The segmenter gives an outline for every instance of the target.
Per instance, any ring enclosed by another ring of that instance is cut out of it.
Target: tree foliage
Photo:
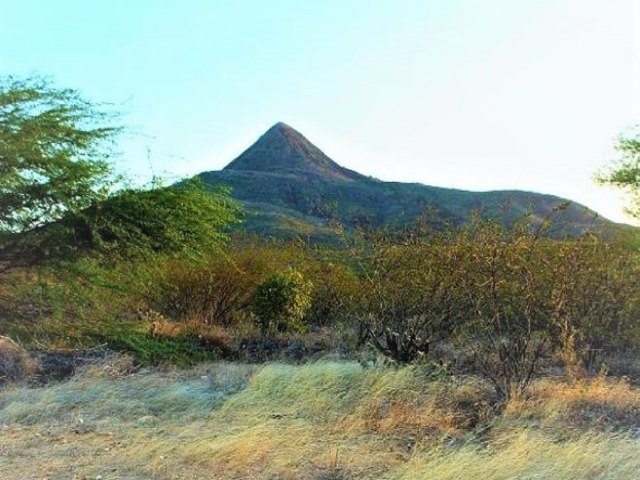
[[[270,331],[299,331],[303,329],[302,320],[310,307],[312,284],[304,278],[300,272],[292,270],[281,272],[276,272],[263,281],[256,289],[253,306],[253,310],[257,318],[258,325],[263,333]]]
[[[151,253],[159,253],[173,255],[179,254],[194,258],[213,251],[226,242],[225,228],[238,220],[239,206],[229,197],[227,189],[210,189],[195,177],[176,186],[157,187],[147,190],[128,189],[119,192],[102,201],[96,202],[80,212],[68,214],[55,224],[45,228],[37,235],[39,252],[57,258],[66,258],[88,253],[101,255],[110,258],[139,258]]]
[[[84,209],[77,212],[68,212],[58,220],[22,233],[16,233],[6,238],[11,239],[0,252],[2,260],[0,265],[3,269],[25,266],[41,265],[52,262],[67,261],[89,256],[110,262],[120,260],[140,260],[154,254],[181,256],[194,259],[219,251],[228,239],[227,227],[239,221],[241,210],[239,205],[231,199],[227,190],[208,187],[195,178],[183,182],[177,186],[156,187],[147,190],[137,189],[128,189],[117,192],[102,200],[94,202]]]
[[[125,258],[137,257],[152,253],[199,255],[223,243],[225,239],[224,228],[237,219],[239,208],[229,197],[227,190],[209,188],[194,178],[176,186],[114,191],[116,179],[109,162],[114,152],[115,136],[122,128],[113,124],[117,116],[100,105],[87,101],[75,90],[54,88],[48,80],[36,77],[20,80],[9,77],[0,80],[0,270],[37,264],[50,260],[67,259],[86,254]]]
[[[68,212],[77,212],[98,200],[105,198],[112,178],[109,160],[113,153],[113,141],[120,128],[112,125],[115,114],[104,109],[102,105],[93,104],[82,98],[76,90],[54,88],[48,80],[36,77],[19,80],[12,77],[0,78],[0,232],[23,232],[59,219]]]
[[[624,136],[620,137],[616,146],[619,156],[618,160],[612,167],[605,171],[600,173],[597,178],[601,183],[620,188],[629,192],[632,196],[632,204],[626,211],[636,219],[640,219],[640,131],[637,127],[636,131]]]

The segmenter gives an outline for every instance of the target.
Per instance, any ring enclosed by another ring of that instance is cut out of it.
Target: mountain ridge
[[[615,224],[585,207],[569,200],[553,195],[517,190],[498,190],[479,192],[426,185],[419,183],[387,182],[369,177],[339,165],[295,129],[280,121],[269,129],[251,146],[221,170],[200,173],[200,178],[210,185],[231,187],[233,196],[245,206],[247,213],[245,228],[248,232],[277,237],[289,237],[303,234],[308,237],[330,237],[329,226],[336,220],[349,229],[363,226],[376,227],[405,228],[415,224],[429,212],[430,222],[435,226],[445,224],[459,225],[468,222],[474,214],[510,225],[528,214],[535,224],[554,214],[560,233],[577,234],[589,230],[607,228]],[[560,212],[554,213],[561,205],[565,205]]]

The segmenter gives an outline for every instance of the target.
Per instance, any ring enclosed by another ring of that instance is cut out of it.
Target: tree
[[[46,256],[57,258],[73,258],[84,254],[101,255],[111,259],[118,258],[133,259],[156,253],[197,257],[214,250],[227,241],[225,228],[237,222],[240,207],[230,197],[227,189],[211,189],[196,177],[177,185],[152,188],[148,190],[128,189],[117,192],[104,200],[94,202],[88,207],[78,212],[65,215],[58,222],[39,228],[36,233],[38,250]]]
[[[112,124],[116,114],[86,100],[75,90],[54,88],[48,80],[37,77],[22,79],[7,77],[0,79],[0,233],[9,234],[24,232],[57,220],[69,212],[77,212],[106,197],[113,178],[109,162],[115,137],[121,129]]]
[[[116,114],[105,110],[104,106],[85,101],[76,90],[54,88],[47,80],[40,78],[20,80],[9,77],[0,80],[0,270],[43,263],[49,260],[74,258],[78,256],[102,254],[112,257],[129,258],[154,253],[197,255],[220,245],[226,238],[222,229],[236,221],[239,208],[230,198],[226,190],[211,190],[195,178],[174,186],[114,191],[116,179],[109,162],[114,153],[115,138],[122,128],[113,124]]]
[[[629,192],[632,196],[632,204],[626,211],[636,219],[640,219],[640,130],[636,129],[636,132],[620,137],[616,146],[619,155],[619,159],[612,167],[598,175],[597,179],[600,183],[609,185],[623,189]]]

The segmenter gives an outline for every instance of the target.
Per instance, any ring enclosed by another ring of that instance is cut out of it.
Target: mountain
[[[347,169],[337,164],[301,134],[284,123],[280,122],[272,127],[264,134],[250,147],[223,169],[227,171],[245,171],[271,173],[294,173],[300,175],[316,175],[335,180],[363,180],[367,178],[356,172]]]
[[[409,183],[387,182],[368,177],[339,165],[301,134],[284,123],[277,123],[244,152],[220,171],[203,172],[199,176],[207,183],[215,186],[224,185],[232,188],[232,196],[244,204],[247,211],[245,227],[249,232],[280,237],[300,235],[321,239],[332,237],[331,222],[338,219],[345,227],[363,226],[400,228],[413,225],[420,219],[436,224],[462,224],[468,221],[475,212],[486,218],[493,218],[509,224],[529,213],[538,222],[548,217],[558,206],[567,205],[555,216],[558,234],[573,234],[592,229],[603,229],[613,224],[585,207],[555,196],[523,191],[501,191],[475,192]]]

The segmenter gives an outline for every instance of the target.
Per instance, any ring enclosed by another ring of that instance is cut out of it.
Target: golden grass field
[[[511,401],[499,416],[491,408],[491,390],[476,378],[447,378],[422,367],[379,367],[364,369],[357,363],[327,361],[302,365],[269,364],[261,366],[224,363],[204,364],[188,370],[149,370],[130,373],[128,359],[121,357],[82,370],[69,380],[41,387],[9,386],[0,391],[0,479],[325,479],[495,479],[568,480],[577,479],[640,479],[640,390],[621,380],[600,378],[571,383],[550,379],[537,380],[527,397]]]

